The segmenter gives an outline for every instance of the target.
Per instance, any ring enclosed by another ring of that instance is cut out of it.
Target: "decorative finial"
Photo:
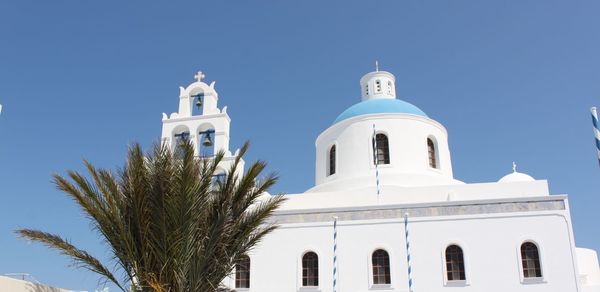
[[[203,72],[202,71],[198,71],[196,74],[195,76],[194,74],[194,79],[195,79],[199,82],[201,82],[204,78],[205,76]]]
[[[379,65],[377,59],[375,62],[376,72],[380,71],[379,70]]]
[[[513,160],[512,165],[513,173],[516,173],[516,170],[517,166],[515,162]]]

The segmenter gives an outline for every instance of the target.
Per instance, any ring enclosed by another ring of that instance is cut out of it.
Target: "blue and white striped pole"
[[[600,166],[600,124],[598,118],[596,107],[592,107],[591,110],[592,120],[593,124],[593,128],[595,139],[597,154],[599,164]]]
[[[407,264],[408,280],[409,292],[413,292],[413,291],[412,284],[413,286],[412,277],[411,256],[410,249],[409,231],[408,226],[408,213],[405,213],[404,217],[405,233],[406,248],[407,258]]]
[[[380,185],[378,167],[378,150],[376,138],[376,131],[375,124],[373,124],[373,145],[374,149],[373,154],[374,152],[374,159],[376,174],[376,179],[377,195],[381,194],[380,193]]]
[[[333,220],[334,218],[333,233],[333,292],[337,292],[337,221],[338,217],[334,215]]]

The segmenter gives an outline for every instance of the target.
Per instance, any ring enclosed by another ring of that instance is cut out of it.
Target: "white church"
[[[281,226],[266,238],[235,270],[224,284],[237,291],[260,292],[339,292],[395,291],[416,292],[457,291],[515,292],[520,291],[571,292],[600,292],[600,270],[595,250],[576,248],[567,194],[550,194],[547,182],[514,170],[496,182],[482,183],[465,183],[454,178],[446,128],[416,106],[396,98],[395,76],[388,72],[376,70],[360,78],[360,101],[343,111],[316,139],[315,186],[303,193],[291,195],[271,220]],[[226,107],[219,109],[215,82],[205,83],[203,74],[199,72],[194,83],[180,89],[178,112],[163,115],[162,141],[176,147],[182,139],[193,141],[198,156],[209,157],[219,150],[225,150],[226,154],[220,169],[224,172],[237,154],[229,149],[230,121]]]

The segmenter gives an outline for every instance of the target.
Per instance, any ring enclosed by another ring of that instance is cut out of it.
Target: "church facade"
[[[361,100],[341,113],[316,139],[315,186],[301,194],[289,195],[288,199],[270,220],[281,227],[268,236],[236,268],[232,276],[224,281],[225,285],[237,291],[274,292],[299,291],[347,291],[351,292],[382,291],[513,291],[600,292],[600,270],[595,250],[576,248],[567,195],[551,194],[547,182],[514,170],[496,182],[482,183],[465,183],[454,178],[446,128],[416,106],[396,98],[395,77],[389,72],[376,70],[365,75],[360,80]],[[179,111],[163,117],[162,141],[175,147],[183,140],[189,139],[196,146],[197,156],[209,157],[219,150],[225,150],[226,156],[216,177],[222,176],[237,153],[229,151],[229,117],[225,108],[219,109],[215,83],[206,84],[200,71],[194,83],[180,88]]]

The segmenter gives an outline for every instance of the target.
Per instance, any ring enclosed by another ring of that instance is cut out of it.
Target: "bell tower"
[[[226,106],[221,109],[218,108],[218,94],[215,88],[215,81],[211,82],[210,85],[204,82],[205,74],[199,70],[194,77],[196,81],[190,84],[186,87],[180,87],[179,100],[179,107],[178,111],[170,114],[163,113],[161,141],[174,149],[179,146],[183,142],[189,140],[194,146],[196,156],[205,159],[210,159],[220,150],[225,151],[225,155],[218,168],[219,174],[225,174],[229,169],[235,158],[239,152],[239,148],[233,155],[229,149],[230,133],[230,124],[231,120],[228,114]],[[242,172],[244,164],[243,159],[240,165],[242,169],[237,169],[236,173]]]

